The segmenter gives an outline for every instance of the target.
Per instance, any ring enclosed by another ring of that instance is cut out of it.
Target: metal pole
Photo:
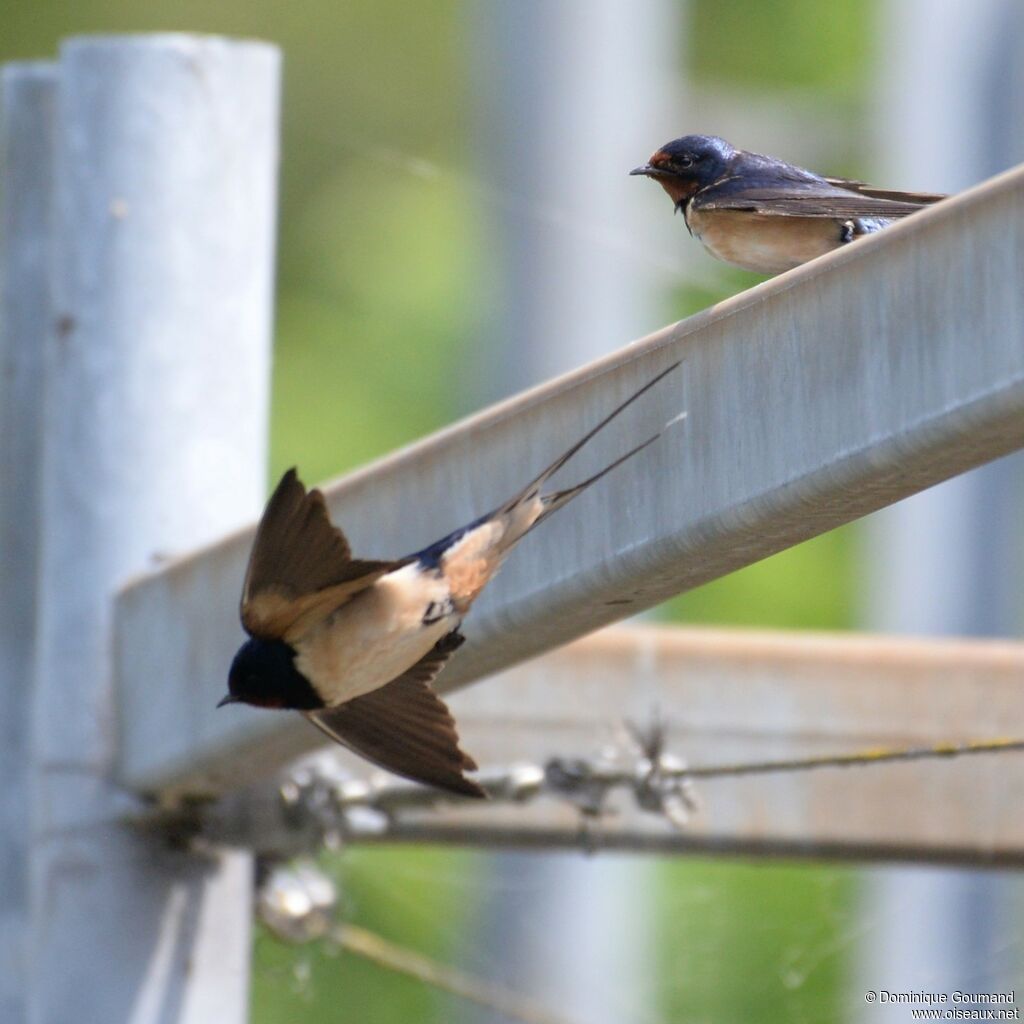
[[[137,804],[113,782],[120,698],[112,684],[112,598],[118,584],[163,557],[213,539],[254,515],[264,494],[276,158],[278,54],[265,44],[177,35],[74,39],[62,46],[59,59],[55,184],[54,343],[47,352],[37,687],[34,710],[31,1019],[46,1024],[81,1021],[239,1024],[247,1015],[251,862],[246,853],[217,851],[198,857],[131,832],[120,819]]]
[[[0,1019],[11,1024],[27,1021],[26,943],[29,921],[29,839],[25,824],[29,818],[31,685],[36,615],[39,499],[44,349],[52,337],[49,292],[53,126],[55,79],[52,64],[16,64],[3,69],[0,117],[0,182],[3,188],[0,236],[0,556],[4,568],[0,574],[0,697],[3,708],[0,720],[0,836]]]
[[[509,200],[493,217],[502,283],[487,331],[494,340],[489,365],[479,391],[492,400],[582,365],[646,333],[662,321],[657,294],[686,267],[686,253],[661,204],[651,203],[651,193],[631,188],[627,170],[679,127],[682,83],[675,71],[679,32],[685,18],[685,5],[662,0],[582,2],[578,0],[526,0],[484,7],[474,56],[481,95],[486,179],[497,198]]]

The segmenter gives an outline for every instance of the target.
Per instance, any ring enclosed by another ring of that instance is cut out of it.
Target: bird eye
[[[693,159],[689,156],[685,155],[677,158],[677,163],[682,167],[690,167],[693,163]]]

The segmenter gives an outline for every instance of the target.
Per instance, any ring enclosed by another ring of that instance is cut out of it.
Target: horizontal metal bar
[[[329,507],[361,556],[384,557],[412,551],[503,500],[622,398],[675,358],[684,365],[597,440],[564,475],[570,481],[581,478],[684,408],[689,419],[525,540],[466,622],[469,641],[440,680],[441,689],[454,689],[827,530],[1024,445],[1024,169],[1016,169],[845,249],[790,272],[565,377],[511,399],[329,486]],[[241,638],[236,606],[251,530],[128,585],[118,600],[116,656],[122,707],[120,777],[133,790],[216,794],[276,768],[282,759],[319,742],[314,731],[295,717],[238,709],[213,713],[234,647]]]
[[[992,641],[940,641],[833,635],[638,628],[609,629],[459,694],[453,702],[467,746],[483,756],[485,765],[558,756],[594,757],[605,746],[623,745],[623,719],[643,724],[657,707],[665,729],[665,749],[695,767],[843,754],[874,747],[917,747],[1024,734],[1024,644]],[[588,843],[679,851],[712,850],[990,863],[1024,863],[1024,824],[1011,810],[1024,783],[1024,753],[1007,752],[948,761],[932,760],[694,782],[701,807],[681,832],[623,802],[617,814],[588,828]],[[517,808],[513,826],[523,842],[580,845],[581,819],[571,808],[547,802]],[[484,809],[474,806],[399,820],[396,837],[413,828],[467,831],[494,825]]]
[[[990,864],[1024,864],[1024,822],[1011,811],[1024,784],[1024,752],[1008,751],[968,756],[727,778],[700,778],[700,771],[725,765],[774,763],[887,748],[951,746],[1004,736],[1024,722],[1024,644],[992,641],[946,641],[647,627],[613,627],[493,677],[486,686],[470,687],[451,698],[465,744],[477,756],[495,801],[431,801],[429,791],[389,780],[356,757],[339,750],[325,777],[347,778],[339,805],[357,809],[331,825],[353,842],[426,841],[464,844],[607,848],[683,852],[709,851]],[[595,819],[539,783],[551,758],[586,762],[627,777],[636,773],[641,755],[625,723],[648,724],[655,712],[663,730],[664,754],[694,770],[697,808],[679,829],[666,816],[639,809],[629,788],[610,790],[607,815]],[[303,815],[294,793],[288,805],[259,787],[255,796],[225,802],[205,826],[239,844],[292,852],[318,843],[323,817]],[[503,776],[524,784],[502,788]]]
[[[348,844],[396,845],[401,844],[456,846],[462,848],[576,851],[585,853],[614,852],[667,855],[728,856],[745,858],[802,859],[876,863],[905,863],[986,868],[1020,868],[1024,863],[1020,851],[986,853],[973,846],[958,848],[945,846],[924,848],[902,842],[876,845],[859,845],[848,840],[811,842],[805,840],[775,841],[766,839],[742,840],[727,836],[711,838],[679,831],[656,833],[647,827],[606,829],[574,823],[561,827],[531,828],[514,819],[503,825],[463,825],[442,821],[399,822],[386,832],[365,829],[347,837]]]

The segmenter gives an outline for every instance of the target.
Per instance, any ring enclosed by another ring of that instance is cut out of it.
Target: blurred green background
[[[463,187],[483,174],[474,133],[473,22],[481,2],[388,0],[272,4],[81,0],[73,6],[7,3],[0,52],[4,60],[50,56],[60,38],[82,32],[184,30],[264,38],[282,46],[285,74],[271,477],[297,462],[311,481],[334,475],[441,426],[471,409],[476,388],[466,376],[497,270],[490,260],[481,192]],[[658,1001],[646,1020],[841,1021],[849,966],[845,935],[857,879],[852,871],[824,866],[667,859],[654,862],[647,878],[657,891],[652,899]],[[698,88],[734,92],[802,91],[857,123],[865,106],[871,54],[849,40],[871,38],[874,5],[863,0],[692,0],[678,60]],[[410,848],[355,850],[323,857],[342,884],[346,917],[439,959],[502,980],[501,963],[480,962],[467,931],[478,895],[488,887],[487,858],[483,854]],[[354,1021],[450,1021],[466,1011],[452,998],[323,944],[293,949],[259,930],[255,948],[252,1019],[259,1024]],[[856,605],[856,530],[848,527],[667,603],[663,617],[680,621],[842,629],[851,626]],[[664,294],[666,318],[681,318],[753,283],[752,276],[713,266],[719,287],[680,285]],[[824,170],[864,174],[853,133]],[[693,245],[679,225],[679,246]]]

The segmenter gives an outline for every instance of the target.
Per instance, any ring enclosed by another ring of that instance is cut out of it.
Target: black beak
[[[649,163],[632,169],[629,173],[630,176],[641,175],[648,176],[656,170]]]
[[[222,698],[215,707],[219,708],[229,704],[240,702],[241,698],[229,693]]]

